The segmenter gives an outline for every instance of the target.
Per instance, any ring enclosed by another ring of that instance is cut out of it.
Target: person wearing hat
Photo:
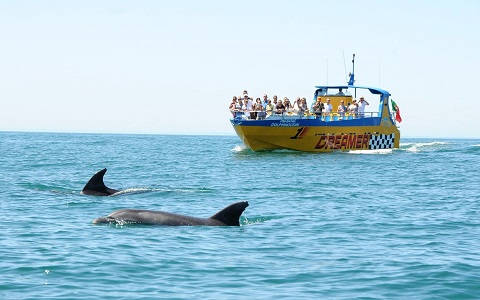
[[[314,109],[313,108],[320,99],[321,102],[321,97],[317,97],[316,101],[315,99],[314,101],[311,105],[310,109],[313,113]]]
[[[363,96],[361,98],[360,96],[360,101],[358,103],[358,109],[359,117],[362,118],[364,117],[365,107],[367,105],[369,105],[369,103],[365,100]]]
[[[321,97],[318,97],[316,102],[314,103],[312,107],[312,111],[314,112],[316,116],[321,116],[324,108],[324,106],[321,100]]]

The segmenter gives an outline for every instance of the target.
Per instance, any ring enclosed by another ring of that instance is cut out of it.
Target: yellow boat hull
[[[254,151],[272,150],[279,149],[286,149],[311,152],[329,152],[335,150],[349,151],[352,150],[367,150],[399,148],[400,133],[396,126],[383,127],[385,126],[351,127],[317,126],[280,127],[248,126],[236,125],[234,128],[237,134],[242,140],[244,144]]]

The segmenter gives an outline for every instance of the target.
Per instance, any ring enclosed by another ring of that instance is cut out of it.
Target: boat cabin
[[[317,88],[315,92],[313,101],[317,101],[320,97],[322,103],[326,103],[327,99],[330,99],[330,102],[334,111],[336,111],[342,100],[344,101],[344,105],[347,107],[353,102],[353,97],[348,89],[348,86],[340,86],[336,87],[326,86],[316,87]]]

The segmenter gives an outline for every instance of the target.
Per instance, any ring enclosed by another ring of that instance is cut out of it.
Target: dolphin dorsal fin
[[[105,186],[104,181],[104,176],[107,170],[108,169],[104,168],[96,173],[96,174],[92,176],[85,186],[82,191],[93,191],[102,194],[110,195],[116,192],[118,192],[117,190],[111,189]]]
[[[223,209],[212,216],[209,218],[214,219],[215,219],[224,223],[225,225],[230,226],[240,226],[239,219],[244,210],[249,206],[249,205],[247,201],[241,201],[243,202],[238,202],[231,205]]]

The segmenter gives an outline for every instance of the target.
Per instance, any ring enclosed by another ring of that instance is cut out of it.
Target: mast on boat
[[[355,81],[354,76],[354,68],[355,54],[353,54],[352,63],[352,71],[353,72],[349,73],[349,79],[348,84],[349,86],[353,86]],[[355,90],[355,99],[356,97],[356,88]]]

